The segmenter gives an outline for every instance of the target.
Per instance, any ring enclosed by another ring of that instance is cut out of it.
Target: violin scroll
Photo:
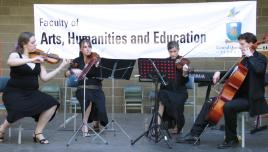
[[[264,34],[263,39],[264,40],[258,41],[254,44],[253,44],[251,48],[254,49],[258,48],[259,45],[264,43],[268,43],[268,34]]]

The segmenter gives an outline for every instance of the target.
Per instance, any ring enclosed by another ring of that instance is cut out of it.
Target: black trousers
[[[249,103],[247,99],[243,98],[236,98],[228,102],[226,102],[223,108],[224,113],[225,125],[225,136],[226,136],[225,140],[233,140],[237,138],[237,134],[236,130],[237,126],[237,115],[239,112],[248,111],[249,107]],[[202,132],[203,132],[205,128],[209,123],[210,122],[206,120],[206,118],[211,106],[212,106],[215,101],[215,98],[211,98],[203,104],[202,108],[190,132],[193,136],[200,136]]]

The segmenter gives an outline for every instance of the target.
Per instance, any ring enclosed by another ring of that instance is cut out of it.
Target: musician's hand
[[[100,61],[98,61],[97,63],[96,61],[95,67],[99,67]]]
[[[189,76],[188,75],[189,68],[187,64],[186,63],[183,67],[183,76],[185,77]]]
[[[44,58],[39,56],[37,56],[31,59],[32,64],[33,63],[43,63],[44,62]]]
[[[213,82],[215,85],[220,78],[220,72],[218,71],[214,73],[213,78]]]
[[[72,70],[72,71],[77,77],[81,74],[82,70],[77,68],[74,68],[70,70]]]
[[[189,69],[189,68],[187,64],[186,63],[183,67],[183,71],[187,71],[188,73]]]
[[[244,48],[246,49],[242,49],[242,54],[246,56],[247,57],[253,56],[253,54],[250,49],[251,48]]]
[[[70,64],[71,60],[67,59],[63,59],[63,60],[60,66],[61,68],[65,67],[65,66]]]

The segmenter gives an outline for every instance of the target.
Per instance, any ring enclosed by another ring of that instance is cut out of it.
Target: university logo
[[[226,32],[228,39],[226,39],[226,43],[235,42],[236,42],[238,37],[241,33],[242,23],[238,21],[236,21],[235,16],[240,12],[235,10],[237,9],[233,8],[229,11],[229,13],[227,17],[231,20],[230,21],[226,23]]]

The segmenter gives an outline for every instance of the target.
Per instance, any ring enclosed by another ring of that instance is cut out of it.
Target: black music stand
[[[127,133],[114,118],[114,79],[122,79],[129,80],[135,64],[136,60],[131,60],[115,59],[101,58],[98,74],[100,77],[97,78],[102,79],[111,79],[112,81],[112,114],[111,118],[112,120],[104,127],[105,128],[98,133],[100,134],[105,130],[111,125],[111,131],[114,131],[114,136],[115,134],[114,124],[116,124],[119,129],[131,140],[131,138]],[[96,136],[92,139],[94,140],[96,137]]]
[[[172,148],[169,143],[169,139],[171,139],[171,137],[167,129],[163,124],[163,121],[161,116],[158,112],[159,105],[158,92],[158,86],[159,82],[163,85],[167,85],[166,79],[173,80],[175,79],[176,72],[175,65],[175,61],[171,59],[153,59],[141,58],[139,59],[138,60],[138,65],[140,77],[139,78],[140,82],[154,82],[155,86],[155,95],[156,93],[154,108],[154,112],[150,122],[149,129],[144,132],[137,138],[135,140],[131,141],[131,145],[133,145],[140,139],[144,136],[149,137],[147,138],[154,140],[156,144],[157,143],[162,140],[163,138],[166,143],[170,149]],[[161,121],[161,122],[160,126],[158,123],[158,117],[160,117]]]

